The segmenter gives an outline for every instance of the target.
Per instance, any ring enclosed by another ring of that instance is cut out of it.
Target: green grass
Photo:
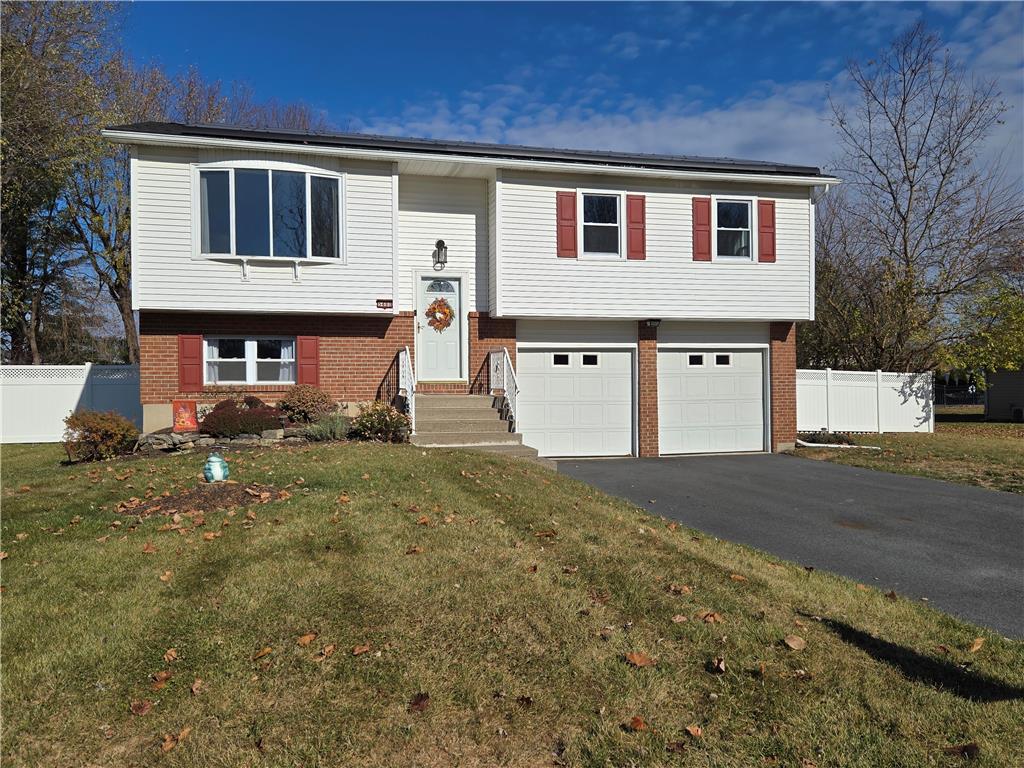
[[[977,421],[971,417],[962,421],[938,421],[934,434],[865,434],[852,436],[857,444],[883,447],[882,452],[850,449],[798,449],[796,454],[804,457],[878,470],[929,477],[996,490],[1024,493],[1024,425]]]
[[[156,515],[137,524],[112,509],[121,499],[194,486],[204,457],[198,454],[96,465],[64,467],[57,446],[7,446],[3,451],[2,687],[4,765],[17,766],[755,766],[944,766],[961,764],[942,749],[974,741],[981,747],[975,765],[1006,766],[1024,763],[1024,646],[908,601],[680,528],[547,470],[486,455],[348,443],[230,454],[233,480],[289,486],[290,498],[250,507],[256,520],[207,509],[204,524],[188,535],[158,530],[170,520]],[[638,669],[623,660],[633,650],[655,657],[657,665]],[[161,752],[163,735],[191,731],[171,752]],[[419,692],[430,694],[427,709],[410,713],[408,703]],[[174,674],[162,690],[152,690],[151,676],[165,669]],[[151,700],[151,712],[133,716],[130,701]],[[783,645],[789,633],[807,640],[802,652]],[[725,658],[725,673],[711,674],[705,666],[716,657]],[[636,716],[648,727],[636,733],[622,727]],[[319,663],[313,659],[329,643],[338,651]],[[296,643],[308,631],[320,634],[307,648]],[[710,610],[722,616],[721,624],[700,620]],[[692,594],[673,594],[671,584],[691,586]],[[692,724],[703,728],[699,739],[684,732]]]

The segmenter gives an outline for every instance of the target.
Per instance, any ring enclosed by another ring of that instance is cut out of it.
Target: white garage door
[[[633,445],[632,390],[633,373],[632,352],[628,350],[595,350],[571,348],[533,349],[519,348],[517,352],[517,374],[520,390],[517,401],[517,423],[525,444],[536,448],[541,456],[610,456],[631,454]]]
[[[659,445],[661,454],[762,451],[765,443],[763,353],[759,350],[658,350]]]

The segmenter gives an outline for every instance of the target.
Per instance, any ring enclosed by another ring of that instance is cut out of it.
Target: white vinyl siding
[[[399,307],[404,310],[414,308],[414,280],[416,272],[444,277],[450,275],[461,277],[464,308],[468,311],[489,311],[487,182],[482,179],[402,175],[399,189]],[[432,254],[438,238],[445,241],[448,261],[444,270],[432,271]]]
[[[133,268],[134,308],[207,311],[391,314],[392,310],[376,308],[377,298],[393,298],[392,178],[390,165],[288,153],[194,150],[138,146],[133,164]],[[204,164],[247,160],[250,164],[279,162],[305,166],[307,171],[344,174],[344,260],[300,264],[297,275],[291,259],[282,263],[251,262],[245,279],[238,259],[195,258],[193,216],[193,164]]]
[[[516,317],[643,318],[759,320],[800,320],[809,318],[811,283],[810,202],[808,188],[687,182],[621,177],[569,176],[517,173],[503,172],[499,214],[500,302],[502,315]],[[567,189],[605,190],[646,196],[646,257],[645,261],[569,259],[556,256],[555,192]],[[776,263],[762,263],[754,261],[721,263],[693,262],[692,197],[696,196],[772,198],[776,205]]]

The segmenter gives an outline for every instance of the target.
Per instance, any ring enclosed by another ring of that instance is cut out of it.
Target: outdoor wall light
[[[439,271],[444,269],[447,262],[447,247],[444,241],[440,239],[436,241],[435,248],[432,255],[434,269]]]
[[[645,326],[651,328],[657,328],[661,323],[661,319],[648,319],[644,321]]]

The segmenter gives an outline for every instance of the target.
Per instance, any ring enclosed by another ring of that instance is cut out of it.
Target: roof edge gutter
[[[560,161],[545,161],[471,156],[458,154],[365,149],[229,138],[181,136],[103,129],[100,135],[113,142],[122,144],[200,148],[253,149],[300,154],[336,156],[357,159],[391,162],[406,160],[445,161],[510,169],[583,173],[729,181],[746,181],[797,186],[812,186],[838,184],[840,180],[832,177],[679,170],[608,165]]]

